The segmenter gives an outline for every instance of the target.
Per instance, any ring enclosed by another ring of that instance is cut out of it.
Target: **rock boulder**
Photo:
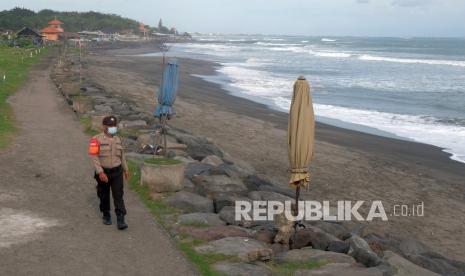
[[[248,262],[259,261],[263,261],[270,260],[273,256],[273,252],[269,246],[263,243],[256,240],[250,238],[234,237],[229,237],[218,240],[211,241],[207,244],[195,247],[194,250],[199,253],[204,254],[212,253],[215,254],[221,254],[238,258],[243,261]]]
[[[189,213],[187,214],[179,215],[177,224],[182,225],[196,224],[200,225],[217,226],[221,226],[227,224],[222,220],[220,219],[218,214],[210,213]]]
[[[206,198],[194,193],[192,193],[185,191],[180,191],[171,196],[167,198],[167,204],[173,207],[183,210],[187,212],[212,212],[214,211],[213,207],[213,203],[211,199]]]
[[[373,252],[368,244],[365,240],[358,236],[355,235],[346,240],[350,246],[350,250],[349,254],[358,262],[368,267],[373,267],[379,265],[381,261],[377,255],[377,254]]]
[[[353,264],[356,262],[352,257],[345,254],[315,249],[309,248],[304,248],[300,249],[296,249],[285,252],[277,255],[275,259],[276,263],[304,263],[313,262],[336,263],[342,263]]]
[[[213,269],[218,272],[219,272],[223,275],[232,276],[263,276],[272,275],[270,271],[266,267],[253,264],[244,263],[222,262],[218,262],[213,265]]]

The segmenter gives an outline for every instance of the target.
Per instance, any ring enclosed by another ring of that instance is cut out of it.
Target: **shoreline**
[[[453,154],[445,151],[448,149],[433,145],[416,141],[374,128],[354,123],[350,123],[325,117],[320,117],[324,119],[316,119],[316,128],[322,130],[321,137],[318,137],[319,130],[316,131],[317,138],[346,146],[356,147],[358,149],[363,150],[363,146],[356,143],[351,144],[338,142],[331,134],[334,132],[342,132],[346,131],[352,136],[354,140],[377,139],[381,139],[384,145],[388,145],[391,149],[398,150],[409,150],[413,145],[417,149],[409,154],[413,154],[421,160],[427,160],[437,154],[441,162],[447,161],[465,170],[465,163],[456,160],[452,158]],[[206,79],[210,77],[218,76],[216,68],[214,75],[204,76],[198,76],[207,82],[219,85],[218,89],[229,96],[242,99],[252,103],[251,105],[256,104],[255,108],[264,111],[261,115],[270,112],[275,112],[278,116],[262,116],[252,113],[251,115],[261,119],[271,121],[283,129],[287,129],[288,120],[284,120],[288,113],[263,103],[249,99],[245,96],[235,95],[235,93],[224,88],[222,84]],[[336,121],[342,126],[337,126],[323,121]],[[437,153],[432,152],[425,155],[424,151],[440,151]],[[385,135],[381,134],[378,135],[372,132],[382,133],[386,133]],[[365,131],[354,129],[370,129]],[[215,67],[223,65],[215,64]],[[204,63],[209,61],[200,60]],[[407,144],[402,145],[402,141]],[[349,126],[354,124],[353,128]],[[263,109],[269,110],[267,112]],[[278,120],[275,118],[281,118]]]
[[[450,169],[451,173],[457,172],[461,175],[465,176],[460,170],[465,170],[465,163],[452,159],[453,154],[446,152],[446,149],[433,145],[412,140],[402,137],[397,138],[360,131],[354,129],[336,126],[331,124],[316,120],[316,139],[322,140],[336,144],[355,148],[359,150],[371,151],[375,150],[377,146],[383,145],[387,152],[404,152],[409,161],[417,163],[420,161],[427,165],[435,165],[439,162],[448,164],[442,164],[441,169]],[[277,109],[265,104],[237,95],[223,87],[220,83],[210,81],[201,76],[194,76],[202,79],[206,82],[219,86],[215,88],[225,94],[225,101],[229,103],[234,102],[230,111],[243,114],[263,120],[271,122],[283,130],[287,130],[287,122],[288,113]],[[213,73],[204,77],[213,77],[218,75],[217,68],[223,65],[211,62],[214,68]],[[334,138],[340,131],[351,138],[346,141],[340,140]],[[246,111],[238,105],[246,106],[249,110]],[[192,59],[208,63],[209,61],[198,59]],[[250,110],[256,110],[261,111],[257,113],[250,112]],[[359,142],[372,140],[367,144]],[[182,60],[187,58],[177,58]],[[431,162],[432,158],[436,160]],[[344,124],[347,122],[340,121]],[[397,135],[389,133],[393,136]],[[348,123],[350,124],[359,125],[352,123]]]
[[[438,162],[445,162],[447,163],[443,168],[451,166],[455,172],[459,169],[465,170],[465,163],[457,160],[453,158],[454,154],[447,151],[447,149],[442,147],[417,141],[372,127],[325,117],[320,117],[321,119],[316,118],[316,125],[323,129],[326,135],[329,132],[348,131],[353,138],[359,140],[377,137],[388,139],[388,140],[381,139],[376,144],[383,142],[389,144],[388,147],[392,150],[403,150],[408,151],[410,146],[415,147],[412,153],[416,158],[409,159],[413,162],[417,159],[423,162],[436,157]],[[213,68],[212,72],[206,75],[194,75],[199,78],[210,84],[218,85],[217,89],[231,97],[239,98],[248,101],[257,105],[256,107],[263,111],[263,106],[271,112],[276,112],[277,116],[256,116],[256,118],[270,121],[278,124],[282,129],[287,129],[287,120],[276,122],[274,118],[279,118],[283,116],[289,116],[286,112],[262,102],[251,99],[239,92],[230,91],[226,86],[219,81],[215,81],[215,77],[224,76],[218,72],[218,68],[224,66],[218,63],[202,59],[194,58],[176,57],[179,59],[190,59],[202,62],[210,63]],[[145,57],[161,57],[148,47],[134,51],[122,50],[130,55]],[[359,149],[363,149],[362,145],[354,143],[350,144],[342,143],[346,146],[355,146]],[[396,141],[406,142],[406,145],[396,144]],[[336,143],[335,139],[331,139],[331,134],[328,140]],[[172,58],[168,52],[166,58]],[[326,139],[329,137],[325,136],[321,139]],[[431,165],[436,162],[428,162]],[[433,152],[438,150],[438,154]],[[335,124],[330,123],[335,121]],[[318,135],[318,130],[315,134]]]
[[[465,243],[462,224],[465,212],[465,188],[463,184],[465,164],[450,159],[448,154],[441,149],[430,145],[373,135],[317,123],[315,154],[311,167],[312,180],[310,189],[302,193],[303,199],[368,201],[382,200],[387,212],[396,204],[406,204],[425,203],[425,217],[390,218],[388,222],[370,222],[363,233],[397,233],[401,235],[414,236],[433,247],[442,254],[465,260],[465,254],[461,249]],[[271,109],[265,105],[232,95],[220,85],[203,80],[197,75],[213,75],[219,64],[195,59],[179,58],[181,66],[181,80],[176,107],[179,115],[169,122],[176,128],[185,130],[197,136],[208,137],[229,154],[229,158],[241,167],[250,168],[282,188],[287,188],[288,168],[286,138],[288,114]],[[153,53],[154,49],[122,49],[101,52],[87,57],[88,73],[93,82],[103,86],[105,90],[119,97],[124,97],[136,102],[145,110],[152,111],[157,102],[154,94],[160,82],[161,74],[160,57],[129,56],[149,51]]]

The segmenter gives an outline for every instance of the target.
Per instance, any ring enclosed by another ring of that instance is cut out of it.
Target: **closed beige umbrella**
[[[290,163],[291,173],[289,184],[297,189],[296,192],[296,202],[298,199],[301,187],[308,187],[310,180],[310,176],[308,168],[313,156],[314,145],[315,123],[313,106],[310,91],[310,87],[308,81],[303,77],[299,77],[299,79],[295,82],[289,118],[288,131],[288,151]]]

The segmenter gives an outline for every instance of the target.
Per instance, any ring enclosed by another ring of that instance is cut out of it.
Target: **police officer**
[[[100,200],[100,210],[103,214],[103,223],[106,225],[111,225],[112,221],[110,213],[110,189],[113,197],[115,212],[117,219],[117,227],[120,231],[125,229],[129,226],[125,222],[126,209],[123,197],[124,192],[123,187],[123,176],[128,181],[129,174],[128,167],[126,162],[121,138],[116,136],[117,130],[117,118],[114,116],[108,116],[103,119],[103,132],[93,137],[90,142],[89,149],[89,153],[95,169],[95,178],[97,182],[97,194]]]

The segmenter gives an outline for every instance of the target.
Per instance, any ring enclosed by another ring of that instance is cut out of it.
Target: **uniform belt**
[[[120,172],[121,170],[121,164],[120,166],[112,168],[103,168],[103,169],[105,173],[113,173]]]

